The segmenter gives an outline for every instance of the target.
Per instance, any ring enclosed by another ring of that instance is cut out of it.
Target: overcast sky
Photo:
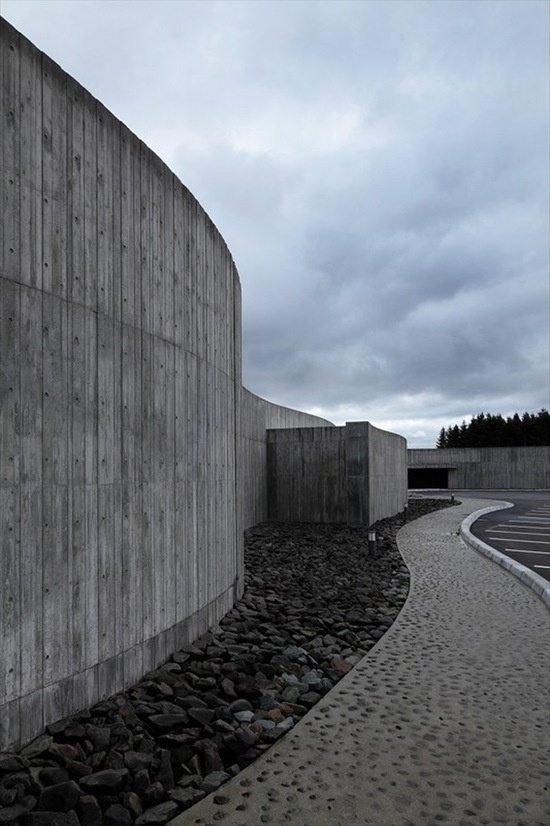
[[[363,419],[406,436],[411,447],[433,447],[439,430],[481,411],[506,414],[549,407],[549,110],[549,3],[544,0],[494,0],[270,1],[1,0],[2,15],[94,94],[161,157],[200,200],[230,246],[243,284],[244,384],[252,391],[275,402],[322,415],[337,424]]]

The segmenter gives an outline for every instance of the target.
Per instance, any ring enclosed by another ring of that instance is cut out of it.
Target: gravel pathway
[[[457,507],[430,515],[401,529],[397,542],[411,573],[411,591],[401,615],[377,645],[274,748],[215,793],[172,821],[172,826],[257,826],[264,823],[298,826],[439,826],[546,826],[550,821],[549,769],[550,689],[549,614],[540,600],[517,579],[464,545],[458,534],[460,523],[470,513],[493,503],[483,500],[466,500]]]

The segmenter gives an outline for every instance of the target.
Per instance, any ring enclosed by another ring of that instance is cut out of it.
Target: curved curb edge
[[[479,553],[487,557],[514,575],[524,584],[536,593],[546,607],[550,609],[550,583],[535,572],[490,546],[473,535],[470,530],[471,525],[482,516],[493,511],[514,507],[513,503],[504,502],[500,504],[488,507],[474,512],[464,519],[460,527],[460,535],[465,543]]]

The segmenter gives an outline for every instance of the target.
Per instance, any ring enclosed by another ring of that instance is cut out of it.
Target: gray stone
[[[195,721],[204,726],[208,726],[213,720],[215,715],[211,709],[205,708],[192,708],[188,710],[189,718]]]
[[[38,808],[43,811],[67,812],[75,807],[81,794],[79,786],[73,780],[52,785],[42,790],[39,799]]]
[[[246,727],[240,727],[236,730],[235,734],[238,740],[242,743],[248,747],[255,745],[258,740],[258,736],[252,731]]]
[[[216,745],[211,739],[205,739],[199,742],[200,752],[205,774],[209,774],[215,771],[224,771],[224,765]]]
[[[131,826],[133,819],[129,811],[120,803],[116,803],[109,806],[106,810],[103,817],[103,822],[104,826]]]
[[[18,790],[15,788],[5,788],[0,785],[0,804],[4,807],[10,806],[15,802],[18,795]]]
[[[172,788],[175,784],[170,752],[166,749],[160,749],[158,754],[159,766],[156,776],[157,781],[161,783],[164,788]]]
[[[168,800],[144,811],[135,821],[136,826],[161,826],[166,823],[176,815],[179,807],[174,801]]]
[[[187,713],[180,711],[180,713],[172,713],[152,715],[149,719],[152,724],[160,731],[169,731],[186,726],[189,719]]]
[[[275,727],[276,723],[272,720],[259,718],[254,721],[253,725],[258,727],[265,731],[269,730]]]
[[[136,771],[141,768],[149,768],[153,759],[152,753],[148,753],[132,751],[127,751],[124,755],[124,762],[126,767],[132,771]]]
[[[143,809],[140,798],[138,796],[135,792],[124,792],[120,797],[122,803],[128,810],[134,819],[142,813]]]
[[[196,774],[194,775],[183,775],[178,781],[178,786],[185,788],[191,787],[199,788],[199,787],[203,781],[203,776]]]
[[[188,710],[192,708],[208,708],[207,703],[201,698],[194,694],[193,694],[182,697],[180,697],[178,701],[178,705],[182,708]]]
[[[143,795],[151,784],[150,776],[148,770],[144,768],[137,771],[134,778],[133,788],[135,792],[139,795]]]
[[[153,807],[163,801],[165,797],[165,789],[159,781],[154,781],[146,788],[142,795],[143,805],[147,808]]]
[[[22,757],[30,759],[40,756],[49,749],[53,741],[53,737],[47,734],[43,734],[28,744],[21,750],[20,755]]]
[[[80,787],[89,790],[105,790],[120,791],[128,780],[130,772],[126,769],[107,769],[83,777],[80,781]]]
[[[41,812],[33,811],[25,815],[24,820],[25,826],[80,826],[79,818],[73,809],[68,812]]]
[[[285,648],[283,652],[283,656],[287,657],[291,661],[296,661],[306,653],[303,648],[295,646],[290,646]]]
[[[81,826],[102,826],[103,820],[101,809],[97,800],[93,795],[83,795],[80,799],[79,805],[81,813]]]
[[[0,754],[0,771],[5,772],[16,772],[29,767],[30,765],[29,760],[23,757],[21,757],[15,754]]]
[[[169,792],[169,798],[182,806],[182,807],[187,808],[202,799],[206,796],[206,792],[202,790],[192,787],[186,788],[177,788]]]
[[[245,711],[252,711],[253,707],[251,703],[247,699],[239,698],[230,704],[229,708],[232,713],[240,712]]]
[[[11,806],[0,809],[0,824],[7,824],[7,826],[13,826],[17,819],[29,813],[36,805],[36,798],[32,796],[28,796]]]
[[[234,718],[241,723],[247,723],[251,722],[254,718],[254,711],[238,711],[233,713]]]
[[[223,771],[217,771],[209,774],[205,777],[201,785],[201,790],[207,794],[217,790],[218,788],[230,778],[230,774]]]

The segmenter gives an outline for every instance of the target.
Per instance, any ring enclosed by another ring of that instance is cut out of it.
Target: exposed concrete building
[[[540,489],[545,490],[550,488],[550,446],[534,447],[466,448],[431,449],[408,449],[408,488],[502,489]]]
[[[0,509],[2,598],[0,604],[0,749],[28,740],[49,723],[131,684],[223,616],[243,590],[243,529],[268,517],[267,428],[330,428],[329,422],[266,402],[241,387],[241,285],[229,249],[201,205],[154,153],[63,70],[2,19],[0,34],[1,181],[3,204],[0,286]],[[406,479],[404,440],[363,423],[355,435],[346,432],[346,444],[355,447],[346,460],[353,514],[340,491],[341,518],[372,521],[402,509]],[[279,457],[277,466],[283,479],[287,473]]]

